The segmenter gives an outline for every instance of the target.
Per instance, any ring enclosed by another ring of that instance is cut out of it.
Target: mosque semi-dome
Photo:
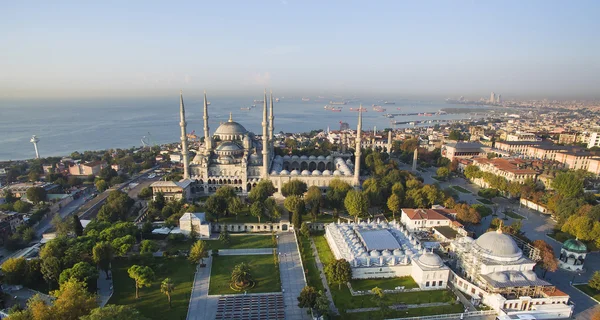
[[[436,254],[431,252],[427,252],[418,257],[418,262],[423,265],[427,267],[433,268],[437,268],[443,266],[443,262],[441,258]]]
[[[507,260],[505,259],[516,260],[522,257],[522,251],[518,246],[514,239],[510,235],[502,233],[500,229],[499,230],[487,232],[475,240],[474,247],[480,251],[484,255],[492,259]]]

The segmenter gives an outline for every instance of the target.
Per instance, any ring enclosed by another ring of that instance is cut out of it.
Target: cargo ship
[[[387,109],[383,108],[379,105],[377,105],[373,104],[372,107],[373,107],[373,111],[378,112],[385,112],[386,110]]]
[[[255,104],[258,103],[264,103],[264,100],[253,100],[253,101]]]
[[[384,104],[391,104],[392,105],[396,103],[392,101],[391,101],[385,101]]]
[[[367,112],[367,109],[365,108],[351,108],[348,110],[353,111],[358,111]]]
[[[329,104],[334,105],[346,105],[346,102],[342,101],[330,101]]]

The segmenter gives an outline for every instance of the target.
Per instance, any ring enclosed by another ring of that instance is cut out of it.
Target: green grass
[[[462,193],[468,194],[471,193],[470,191],[462,187],[458,186],[452,186],[452,188]]]
[[[447,290],[437,290],[433,291],[429,291],[407,292],[390,294],[386,294],[383,299],[384,305],[403,304],[416,304],[434,302],[451,302],[455,300],[454,294]],[[344,285],[340,287],[336,284],[330,286],[330,288],[336,307],[342,310],[370,307],[376,307],[378,302],[363,296],[352,296],[348,287]],[[324,265],[326,265],[335,259],[323,235],[313,237],[319,256]]]
[[[346,313],[339,317],[339,319],[350,320],[374,320],[378,319],[401,318],[434,315],[449,314],[460,313],[464,311],[462,304],[451,304],[451,305],[432,307],[415,308],[404,310],[389,310],[385,313],[385,317],[380,311],[375,311],[356,313]]]
[[[580,285],[575,285],[575,287],[582,291],[589,296],[597,300],[598,301],[600,301],[600,290],[597,290],[592,288],[587,284],[584,284]]]
[[[354,279],[350,281],[352,288],[356,291],[367,291],[373,289],[374,287],[378,287],[385,290],[392,290],[403,285],[406,289],[417,288],[418,284],[415,282],[411,276],[406,276],[404,277],[391,278],[379,279]]]
[[[478,198],[477,201],[481,202],[481,203],[489,205],[493,205],[495,203],[487,199],[482,198]]]
[[[230,244],[228,245],[223,244],[220,240],[204,240],[207,242],[210,249],[237,249],[260,248],[273,248],[273,246],[271,238],[271,234],[259,235],[237,235],[231,234],[230,240]]]
[[[334,218],[333,215],[327,214],[319,214],[314,222],[321,223],[328,223],[337,222],[337,219]],[[312,222],[312,217],[310,214],[306,214],[302,216],[302,221]]]
[[[320,278],[320,274],[316,264],[316,260],[313,254],[311,246],[310,239],[305,237],[299,236],[298,239],[302,244],[303,250],[301,250],[301,255],[306,276],[308,285],[316,288],[319,290],[325,291],[323,284]]]
[[[244,262],[248,264],[255,283],[255,287],[247,290],[248,293],[281,292],[280,278],[278,269],[274,266],[274,259],[273,255],[250,255],[248,256],[218,256],[213,258],[209,288],[209,295],[226,294],[243,294],[244,292],[237,292],[230,288],[231,274],[235,265]]]
[[[244,213],[242,213],[236,216],[232,215],[224,217],[219,217],[219,223],[258,223],[258,218],[255,217],[251,215],[247,215]],[[261,219],[261,222],[268,222],[264,219]],[[216,222],[216,218],[210,218],[215,222]]]
[[[127,270],[133,263],[125,259],[119,259],[112,262],[114,293],[109,302],[110,304],[129,305],[137,309],[146,317],[152,319],[186,319],[189,301],[195,270],[195,266],[191,264],[184,258],[156,258],[153,268],[156,276],[156,279],[149,288],[140,288],[140,299],[135,299],[135,291],[134,282],[128,275]],[[175,290],[172,294],[172,309],[169,309],[166,295],[160,292],[160,283],[167,277],[171,278],[175,285]]]
[[[480,204],[473,204],[472,207],[476,209],[479,214],[480,214],[481,218],[483,218],[487,216],[492,215],[493,212],[492,209],[484,205]]]
[[[502,213],[505,215],[507,216],[505,217],[509,217],[513,219],[517,219],[519,220],[524,219],[524,217],[512,211],[507,211]]]

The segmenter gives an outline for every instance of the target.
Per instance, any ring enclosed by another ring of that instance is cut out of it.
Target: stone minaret
[[[273,140],[274,124],[273,101],[272,90],[270,93],[270,104],[269,123],[269,143],[271,148],[273,148]]]
[[[204,91],[204,114],[203,118],[204,122],[204,136],[205,152],[207,155],[210,151],[212,147],[211,138],[210,139],[208,120],[209,119],[208,112],[208,107],[207,100],[206,91]]]
[[[268,136],[267,110],[267,100],[266,89],[264,92],[263,121],[262,122],[262,130],[263,128],[262,137],[263,146],[262,148],[263,162],[263,166],[261,176],[263,179],[267,179],[268,175],[268,161],[269,157]]]
[[[412,167],[412,171],[415,172],[417,171],[417,167],[418,151],[418,145],[415,149],[413,159]]]
[[[387,152],[391,157],[392,141],[392,130],[390,130],[389,132],[388,130],[388,135],[387,148]]]
[[[187,137],[186,130],[185,111],[183,99],[182,95],[182,91],[180,91],[180,120],[181,136],[182,154],[182,158],[184,170],[183,179],[189,179],[189,167],[188,154]]]
[[[357,129],[356,138],[355,161],[355,170],[353,180],[353,185],[356,189],[360,187],[360,176],[359,178],[360,173],[361,151],[361,142],[362,120],[362,103],[360,106],[359,113]]]

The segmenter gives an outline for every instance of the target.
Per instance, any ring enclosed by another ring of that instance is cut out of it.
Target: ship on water
[[[360,108],[361,107],[357,108],[351,108],[348,110],[353,111],[358,111],[367,112],[367,109],[363,107],[364,108]]]
[[[303,96],[302,100],[303,102],[307,102],[310,101],[310,98],[304,98]]]
[[[392,105],[396,103],[392,101],[385,101],[384,104],[392,104]]]
[[[254,100],[252,101],[256,104],[260,103],[264,103],[264,100]]]
[[[378,112],[385,112],[386,110],[387,109],[383,108],[379,105],[377,105],[373,104],[372,107],[373,107],[373,111]]]
[[[332,105],[345,105],[348,104],[344,101],[330,101],[329,104]]]
[[[275,98],[275,102],[280,102],[280,98]]]

